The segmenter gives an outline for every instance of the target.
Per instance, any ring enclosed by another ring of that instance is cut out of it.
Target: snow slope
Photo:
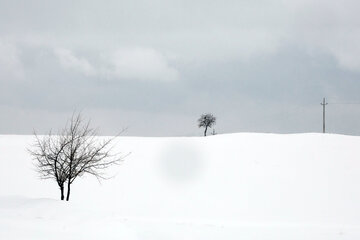
[[[109,173],[115,177],[99,184],[95,178],[87,177],[74,183],[70,203],[58,201],[59,195],[55,182],[39,180],[26,150],[33,141],[32,136],[0,136],[0,239],[260,239],[282,240],[297,239],[329,240],[334,239],[360,239],[360,191],[358,185],[360,178],[360,137],[326,134],[292,134],[288,135],[241,133],[202,137],[156,138],[122,137],[117,139],[119,151],[125,154],[132,152],[120,166],[113,167]]]

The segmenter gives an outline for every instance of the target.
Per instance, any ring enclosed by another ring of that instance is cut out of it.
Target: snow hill
[[[33,141],[33,136],[0,135],[0,239],[157,239],[209,239],[304,240],[360,239],[360,137],[329,134],[268,134],[240,133],[201,137],[150,138],[140,137],[118,137],[117,142],[118,150],[124,154],[130,153],[120,166],[113,167],[108,173],[114,177],[100,183],[90,176],[78,180],[73,184],[71,202],[59,202],[59,193],[55,181],[38,179],[27,150]]]

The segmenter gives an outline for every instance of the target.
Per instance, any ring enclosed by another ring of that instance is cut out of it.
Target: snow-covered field
[[[120,166],[113,167],[108,173],[115,177],[100,183],[92,177],[84,177],[73,184],[71,202],[60,202],[56,183],[50,180],[45,181],[38,178],[26,149],[32,144],[33,136],[0,136],[0,239],[34,239],[38,240],[61,239],[145,239],[149,240],[176,239],[191,239],[300,240],[360,239],[360,137],[326,134],[292,134],[288,135],[241,133],[202,137],[157,138],[121,137],[117,138],[118,148],[123,154],[131,153]]]

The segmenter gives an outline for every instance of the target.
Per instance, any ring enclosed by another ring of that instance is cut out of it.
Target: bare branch
[[[42,179],[55,179],[62,192],[62,200],[63,198],[63,191],[65,182],[67,182],[68,193],[67,194],[67,200],[69,199],[70,191],[70,186],[77,178],[87,174],[95,176],[99,181],[102,179],[108,179],[105,172],[107,168],[113,165],[117,165],[122,161],[125,156],[120,156],[120,154],[114,152],[114,147],[113,140],[125,130],[124,128],[116,137],[105,137],[101,139],[97,135],[99,129],[90,127],[90,120],[85,122],[80,113],[76,114],[75,111],[72,116],[63,129],[55,137],[50,130],[48,135],[40,137],[34,132],[35,140],[31,150],[28,150],[34,160],[37,171]]]

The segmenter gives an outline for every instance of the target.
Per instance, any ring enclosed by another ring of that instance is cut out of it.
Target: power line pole
[[[325,107],[328,103],[327,104],[325,98],[323,98],[323,102],[319,104],[321,104],[323,108],[323,133],[325,133]]]

